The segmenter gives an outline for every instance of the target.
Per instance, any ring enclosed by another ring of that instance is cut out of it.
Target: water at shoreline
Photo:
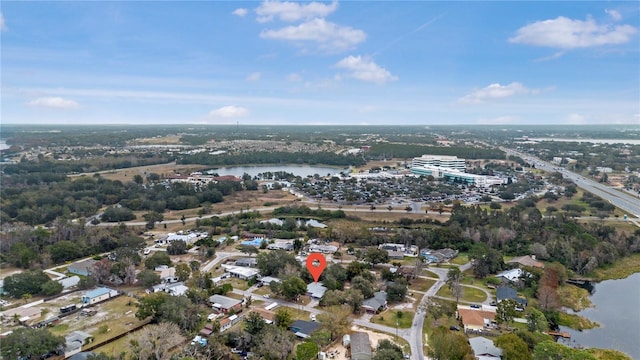
[[[579,331],[562,326],[560,330],[571,333],[571,339],[560,341],[566,345],[599,348],[614,349],[624,352],[634,359],[640,359],[640,348],[638,344],[640,340],[640,273],[636,273],[624,279],[614,280],[608,280],[595,284],[596,291],[589,298],[595,306],[576,313],[579,315],[599,323],[601,327],[587,330]]]

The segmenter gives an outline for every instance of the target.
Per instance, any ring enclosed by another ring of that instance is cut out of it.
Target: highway
[[[563,168],[544,161],[534,156],[522,153],[511,149],[500,148],[508,154],[518,156],[530,163],[534,163],[536,168],[551,172],[556,171],[562,173],[564,177],[573,181],[576,185],[585,190],[606,200],[626,213],[636,218],[640,218],[640,198],[598,182],[589,179]]]

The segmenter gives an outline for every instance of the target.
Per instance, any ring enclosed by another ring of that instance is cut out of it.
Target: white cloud
[[[248,81],[256,81],[260,80],[261,76],[261,73],[259,72],[254,72],[250,74],[246,77],[247,82]]]
[[[233,11],[232,14],[240,17],[244,17],[248,12],[248,10],[244,8],[238,8]]]
[[[7,30],[6,23],[5,25],[5,20],[2,13],[0,13],[0,31],[3,31]]]
[[[266,30],[261,32],[260,38],[292,41],[299,44],[312,43],[314,48],[324,52],[334,53],[344,51],[352,48],[366,39],[366,34],[364,31],[345,26],[341,26],[323,19],[316,18],[296,26],[289,26],[276,30]]]
[[[394,81],[398,79],[397,77],[392,75],[388,70],[378,65],[370,59],[359,56],[348,56],[337,63],[335,67],[348,70],[347,76],[359,80],[367,82],[371,82],[379,84],[383,84],[390,81]]]
[[[294,73],[290,73],[292,74],[287,75],[286,79],[290,82],[299,82],[303,80],[303,78],[300,74]]]
[[[598,24],[592,18],[588,18],[584,21],[580,20],[575,20],[564,17],[559,17],[555,19],[540,21],[527,25],[517,30],[516,35],[510,38],[508,42],[564,49],[583,48],[606,45],[621,44],[630,41],[631,37],[638,32],[637,28],[630,25],[623,25],[613,26],[606,24]]]
[[[28,102],[27,104],[31,106],[51,108],[66,109],[74,109],[79,107],[78,103],[72,100],[68,100],[61,97],[41,97]]]
[[[614,21],[618,21],[622,19],[622,15],[618,11],[611,9],[605,9],[605,13],[607,13]]]
[[[315,2],[311,2],[306,4],[294,2],[285,2],[266,0],[255,10],[258,16],[257,19],[258,22],[267,22],[272,21],[275,17],[283,21],[290,22],[301,20],[307,20],[318,17],[323,18],[335,11],[337,9],[338,5],[337,1],[334,1],[330,4]]]
[[[248,109],[239,106],[233,105],[225,106],[220,108],[210,111],[209,116],[213,118],[234,118],[246,116],[249,112]]]
[[[475,91],[459,99],[458,102],[462,103],[473,104],[483,103],[486,100],[502,98],[513,96],[519,94],[528,94],[537,93],[541,90],[527,88],[520,83],[516,82],[506,85],[502,85],[498,83],[491,84],[484,88]]]

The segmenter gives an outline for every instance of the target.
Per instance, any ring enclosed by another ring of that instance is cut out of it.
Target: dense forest
[[[442,147],[418,145],[413,145],[386,143],[372,145],[367,151],[365,156],[369,159],[381,159],[400,158],[409,159],[415,157],[419,157],[425,154],[436,155],[448,155],[466,159],[505,159],[506,154],[500,150],[496,149],[473,147]]]
[[[351,165],[358,166],[364,165],[366,162],[362,157],[351,155],[341,155],[329,152],[308,153],[298,152],[294,153],[286,152],[248,152],[244,153],[234,153],[211,156],[206,153],[201,153],[185,156],[177,161],[181,164],[190,164],[213,165],[223,166],[234,165],[259,164],[305,164],[314,165],[318,164],[340,166],[346,167]]]
[[[180,210],[197,207],[205,203],[212,204],[222,202],[224,196],[243,189],[243,184],[238,182],[224,181],[197,187],[184,183],[162,183],[159,175],[150,173],[145,180],[139,175],[127,183],[105,179],[99,176],[72,179],[60,174],[47,172],[7,175],[2,177],[3,186],[0,195],[1,204],[0,219],[3,223],[18,221],[29,225],[48,224],[59,218],[77,218],[94,216],[103,206],[118,205],[131,211],[147,210],[161,213],[167,210]],[[131,220],[115,218],[104,220],[113,221]]]

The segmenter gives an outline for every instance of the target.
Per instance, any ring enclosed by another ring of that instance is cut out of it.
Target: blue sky
[[[84,124],[259,124],[333,125],[532,124],[640,124],[640,2],[554,1],[497,2],[373,1],[310,2],[175,1],[43,2],[3,1],[1,8],[1,123]]]

